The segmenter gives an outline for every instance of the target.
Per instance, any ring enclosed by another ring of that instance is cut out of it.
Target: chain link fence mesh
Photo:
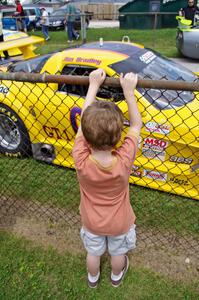
[[[2,81],[0,88],[1,93],[0,108],[0,227],[10,226],[16,221],[16,217],[27,216],[55,222],[61,221],[72,227],[81,225],[78,210],[80,198],[78,184],[71,153],[79,122],[81,107],[87,91],[87,87],[79,84],[53,83],[39,83],[8,81]],[[139,149],[132,172],[130,190],[131,202],[137,216],[138,240],[140,245],[145,248],[151,245],[159,247],[169,247],[184,250],[198,258],[199,242],[199,215],[199,182],[198,174],[199,154],[199,115],[198,94],[188,91],[182,91],[147,89],[139,87],[136,93],[138,103],[143,119],[143,126],[139,143]],[[128,131],[129,125],[127,107],[121,89],[107,86],[102,86],[98,94],[99,98],[114,101],[122,109],[125,118],[124,127],[124,132]],[[63,69],[63,74],[87,76],[93,68],[74,66],[68,66]],[[149,75],[143,74],[143,78],[151,79]],[[29,67],[24,63],[24,72]]]

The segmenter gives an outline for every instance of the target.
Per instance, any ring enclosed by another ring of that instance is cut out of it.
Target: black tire
[[[4,104],[0,103],[0,153],[2,153],[8,156],[21,157],[26,157],[32,155],[31,146],[29,135],[26,128],[24,124],[17,114],[10,108]]]

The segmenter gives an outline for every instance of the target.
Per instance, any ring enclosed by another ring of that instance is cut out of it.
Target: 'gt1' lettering
[[[44,124],[43,129],[47,136],[51,138],[60,139],[65,138],[63,139],[69,140],[68,133],[67,135],[67,131],[65,128],[64,131],[61,133],[59,129],[60,128],[53,127],[49,127],[45,125]]]
[[[51,127],[44,125],[43,128],[44,131],[48,137],[58,139],[63,139],[70,140],[69,135],[68,137],[67,129],[65,129],[62,131],[60,131],[60,129],[55,127]],[[78,130],[78,127],[77,118],[80,117],[81,113],[81,109],[78,107],[73,107],[70,112],[70,122],[73,129],[76,134]]]

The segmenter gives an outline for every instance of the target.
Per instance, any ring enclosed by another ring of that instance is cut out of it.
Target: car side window
[[[111,88],[107,86],[101,86],[97,94],[97,97],[104,99],[111,99],[114,101],[119,101],[124,99],[123,93],[121,88]],[[85,76],[89,76],[89,75],[95,68],[87,66],[72,65],[68,65],[63,68],[63,69],[61,73],[63,75],[72,75]],[[88,86],[69,84],[59,84],[58,87],[58,91],[64,92],[68,94],[73,94],[78,95],[82,97],[85,97],[87,93],[88,87]]]
[[[3,12],[3,16],[4,18],[8,17],[13,16],[14,12],[15,11],[9,11],[7,12]]]
[[[72,75],[85,76],[89,76],[89,74],[96,69],[91,67],[85,66],[72,65],[68,65],[64,67],[61,73],[61,75]],[[65,92],[68,94],[74,94],[78,95],[82,97],[85,97],[87,93],[88,87],[89,86],[85,86],[76,84],[59,84],[58,87],[58,91]]]
[[[34,9],[30,9],[29,11],[29,15],[32,16],[36,15],[36,13]]]

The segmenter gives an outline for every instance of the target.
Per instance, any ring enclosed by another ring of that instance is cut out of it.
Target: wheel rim
[[[13,120],[9,117],[5,115],[1,114],[0,115],[0,146],[8,150],[15,150],[20,144],[21,140],[21,136],[18,128]]]

